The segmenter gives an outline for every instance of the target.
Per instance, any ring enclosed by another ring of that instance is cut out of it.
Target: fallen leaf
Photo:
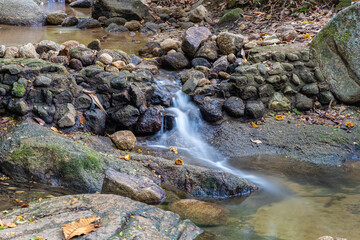
[[[54,127],[51,127],[50,129],[55,132],[58,133],[60,133],[58,129]]]
[[[80,199],[76,198],[72,201],[71,201],[70,205],[72,205],[78,202],[78,200]]]
[[[251,122],[252,127],[254,128],[258,128],[258,124],[257,126],[254,122]]]
[[[176,154],[178,154],[178,150],[177,147],[171,146],[170,145],[169,150],[175,153]]]
[[[96,105],[103,111],[104,111],[106,115],[108,115],[106,111],[102,105],[96,94],[94,92],[83,89],[83,92],[87,94],[92,100],[95,104]]]
[[[7,224],[7,227],[10,228],[15,228],[17,225],[16,224],[12,222],[12,223]]]
[[[100,219],[100,217],[96,216],[91,216],[93,217],[86,218],[82,218],[78,221],[73,221],[72,223],[64,225],[64,227],[62,227],[63,233],[65,237],[66,240],[68,240],[76,236],[85,235],[95,230],[96,226],[95,224],[91,224],[94,222]]]
[[[250,139],[252,143],[261,144],[262,144],[262,141],[258,140],[256,140]]]
[[[86,120],[84,116],[81,116],[80,119],[80,123],[84,125],[86,121]]]
[[[175,164],[178,165],[183,165],[183,160],[182,160],[179,158],[178,157],[175,161]]]
[[[24,208],[29,207],[29,204],[21,204],[21,208]]]
[[[33,118],[39,125],[44,126],[45,125],[45,121],[40,118],[36,117],[33,117]]]

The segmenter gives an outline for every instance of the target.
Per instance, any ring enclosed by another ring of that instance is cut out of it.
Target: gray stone
[[[222,111],[222,105],[219,100],[210,98],[211,97],[205,97],[205,98],[201,106],[200,107],[200,111],[202,115],[205,120],[211,122],[215,122],[220,120],[223,118]]]
[[[189,94],[193,92],[197,86],[200,79],[198,78],[190,78],[190,79],[186,81],[184,85],[182,87],[182,91],[187,94]]]
[[[289,61],[298,61],[299,60],[299,56],[297,54],[293,53],[288,53],[287,52],[286,57]]]
[[[293,71],[294,67],[291,63],[282,63],[283,68],[287,71],[289,72]]]
[[[191,22],[197,23],[203,21],[204,19],[208,17],[208,12],[206,8],[202,5],[199,6],[189,12],[189,18]]]
[[[296,108],[301,111],[305,111],[309,110],[313,108],[313,103],[315,102],[311,99],[302,94],[298,93],[296,96],[296,100],[295,105]]]
[[[38,56],[35,48],[33,44],[29,43],[25,45],[20,47],[19,50],[19,57],[22,58],[26,59],[29,58],[38,58]]]
[[[84,114],[86,120],[85,124],[87,128],[91,130],[94,134],[101,135],[103,135],[105,132],[106,117],[106,113],[103,110],[99,109],[95,109],[92,111],[86,111]]]
[[[222,72],[226,72],[227,69],[229,65],[229,63],[227,59],[227,56],[223,56],[221,57],[217,60],[215,61],[211,70],[211,73],[216,74],[217,74],[222,71]]]
[[[284,71],[284,69],[281,63],[277,62],[275,62],[272,67],[272,68],[268,73],[271,75],[275,75],[282,74]]]
[[[107,27],[111,24],[114,23],[117,25],[123,26],[127,21],[125,18],[119,17],[115,17],[107,19],[102,23]],[[98,20],[100,21],[99,18]]]
[[[100,51],[102,50],[101,43],[99,39],[94,39],[94,40],[90,42],[87,46],[88,48],[93,50]]]
[[[124,24],[124,28],[125,27],[130,31],[139,31],[141,27],[141,26],[140,22],[133,20],[134,21],[127,22]]]
[[[253,99],[252,100],[259,98],[258,97],[258,92],[257,87],[253,86],[246,86],[241,93],[241,98],[245,100]]]
[[[133,125],[137,122],[140,115],[140,113],[138,109],[130,105],[127,105],[127,106],[118,110],[111,114],[111,117],[114,121],[122,126],[127,128],[132,126]]]
[[[306,83],[314,83],[315,81],[311,73],[305,70],[304,71],[300,71],[300,76],[302,80]]]
[[[56,110],[56,109],[54,105],[48,106],[46,105],[36,104],[33,109],[34,113],[42,119],[48,124],[52,123],[54,121],[54,117]]]
[[[228,55],[229,54],[233,53],[235,54],[242,49],[244,42],[244,36],[243,36],[239,34],[234,34],[227,32],[223,32],[219,34],[217,38],[217,43],[221,53]]]
[[[172,54],[168,54],[162,57],[162,65],[165,67],[177,70],[180,70],[185,68],[190,64],[188,60],[182,53],[178,52]]]
[[[51,50],[57,52],[65,48],[64,47],[63,45],[60,45],[52,41],[48,40],[44,40],[37,44],[36,49],[37,53],[41,55],[42,54]]]
[[[284,96],[280,93],[276,92],[273,96],[273,97],[269,104],[269,109],[271,109],[277,111],[287,111],[291,110],[291,105],[289,100]]]
[[[99,57],[99,61],[106,65],[110,65],[111,64],[113,60],[111,56],[109,54],[105,53],[101,54]]]
[[[133,176],[123,173],[118,172],[110,168],[106,170],[106,171],[101,193],[106,194],[114,194],[133,199],[133,200],[149,204],[160,204],[166,199],[166,194],[164,190],[156,184],[150,179],[146,177],[139,177]]]
[[[223,107],[227,114],[228,114],[233,117],[237,117],[236,118],[244,116],[245,110],[245,104],[243,100],[241,98],[237,97],[230,97],[224,102]]]
[[[145,19],[150,14],[148,13],[149,9],[141,0],[124,0],[120,1],[116,0],[95,0],[92,10],[92,17],[97,18],[104,16],[108,18],[116,17],[120,17],[124,18],[128,20],[140,20]]]
[[[267,82],[271,84],[276,84],[280,82],[281,80],[280,76],[276,75],[272,76],[271,76],[266,79]]]
[[[78,46],[80,47],[75,47],[71,48],[69,53],[71,58],[75,58],[81,61],[84,66],[92,65],[93,64],[96,57],[96,51],[86,48],[82,47]]]
[[[92,6],[92,0],[76,0],[69,4],[71,6],[69,7],[80,8],[91,8]]]
[[[259,71],[262,75],[266,75],[268,73],[269,69],[266,65],[262,64],[258,64],[257,66]]]
[[[36,87],[49,87],[51,85],[52,81],[52,79],[48,77],[44,76],[37,76],[33,84]]]
[[[22,97],[25,95],[26,91],[27,82],[26,79],[22,79],[14,83],[12,88],[12,92],[11,92],[13,97],[21,98]]]
[[[260,101],[247,101],[246,104],[246,114],[255,119],[259,119],[262,118],[265,113],[265,108],[264,104]]]
[[[203,43],[198,50],[195,55],[195,57],[202,57],[212,61],[215,61],[218,57],[218,50],[217,43],[214,41],[207,41]]]
[[[115,23],[111,23],[105,30],[105,31],[114,33],[121,32],[126,32],[130,31],[125,27],[120,25],[118,25]]]
[[[64,27],[71,27],[77,25],[79,21],[77,17],[73,16],[68,16],[70,17],[66,17],[61,24]]]
[[[6,48],[5,45],[0,45],[0,58],[4,57]]]
[[[162,126],[161,110],[157,107],[149,107],[142,115],[139,119],[135,126],[135,132],[140,135],[152,135],[160,131]]]
[[[272,59],[278,62],[281,62],[285,61],[286,57],[286,54],[283,52],[275,52],[273,53],[272,54]]]
[[[58,123],[57,123],[60,128],[70,127],[74,126],[76,122],[76,118],[77,116],[75,108],[72,104],[69,103],[65,105],[65,114],[59,119]]]
[[[45,15],[39,6],[32,0],[2,0],[0,3],[1,8],[0,13],[0,24],[19,25],[29,25],[27,26],[36,25],[43,25],[45,21]]]
[[[324,82],[325,80],[324,76],[323,75],[323,74],[320,69],[316,69],[314,73],[314,75],[317,81],[320,82]]]
[[[334,100],[334,98],[333,94],[329,91],[323,91],[318,94],[318,98],[319,102],[323,105],[327,105],[328,104],[332,101]]]
[[[139,56],[143,57],[148,58],[160,57],[163,53],[162,48],[160,44],[156,42],[151,41],[147,43],[139,49]]]
[[[144,104],[146,103],[145,95],[144,95],[143,91],[139,88],[131,84],[129,92],[131,98],[131,102],[132,102],[134,106],[139,107]]]
[[[61,25],[66,17],[67,17],[67,14],[63,11],[59,10],[61,11],[52,12],[47,14],[46,19],[47,23],[51,25]]]
[[[27,104],[23,99],[14,98],[10,100],[8,105],[7,107],[9,111],[18,115],[23,116],[27,114],[29,110],[29,108]]]
[[[185,33],[184,39],[183,39],[181,48],[185,53],[191,57],[193,57],[198,49],[199,49],[200,45],[208,39],[210,38],[211,34],[210,30],[208,28],[204,27],[190,27]]]
[[[302,87],[301,92],[307,95],[315,95],[319,93],[319,89],[315,83],[310,83],[312,84],[307,84]]]
[[[300,79],[296,74],[292,74],[292,80],[291,78],[292,83],[296,85],[297,86],[298,86],[302,83]]]
[[[99,28],[101,27],[101,23],[97,20],[92,18],[86,18],[84,19],[83,19],[78,23],[77,28],[82,29],[88,29]]]

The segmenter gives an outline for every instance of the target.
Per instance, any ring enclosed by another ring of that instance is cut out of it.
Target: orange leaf
[[[258,124],[257,126],[254,122],[251,122],[252,127],[254,128],[258,128]]]
[[[183,160],[182,160],[178,158],[175,160],[175,164],[178,165],[183,165]]]
[[[305,34],[304,35],[304,39],[306,39],[310,37],[311,36],[307,33]]]
[[[21,204],[21,208],[24,208],[29,207],[29,204]]]
[[[80,119],[80,123],[84,125],[86,121],[86,120],[84,116],[81,116]]]
[[[91,216],[93,217],[86,218],[82,218],[78,221],[77,222],[73,221],[72,223],[64,225],[64,227],[62,227],[63,232],[66,240],[68,240],[76,236],[79,236],[85,234],[85,235],[93,231],[94,231],[96,226],[93,224],[92,223],[100,219],[100,217],[96,216]]]
[[[59,133],[59,130],[57,128],[53,127],[50,128],[50,129],[55,132],[58,133]]]

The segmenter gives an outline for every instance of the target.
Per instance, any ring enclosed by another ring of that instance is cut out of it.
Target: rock
[[[51,50],[57,52],[62,50],[63,48],[64,50],[64,46],[58,44],[52,41],[48,40],[44,40],[37,44],[36,49],[37,53],[41,55],[42,54]]]
[[[243,36],[239,34],[234,34],[227,32],[223,32],[219,34],[217,38],[217,43],[221,53],[228,55],[229,54],[233,53],[235,54],[242,49],[244,42],[244,36]]]
[[[228,210],[216,204],[197,200],[193,199],[183,199],[175,202],[170,205],[169,208],[172,211],[179,214],[183,219],[189,219],[198,225],[213,226],[221,225],[225,224],[228,220],[230,214]]]
[[[317,83],[310,83],[312,84],[307,84],[302,87],[301,92],[307,95],[315,95],[319,93],[319,89],[317,85],[315,84]]]
[[[178,41],[173,39],[166,39],[160,43],[160,45],[161,49],[165,52],[167,52],[171,50],[178,50],[180,48],[181,42]]]
[[[110,167],[120,172],[134,175],[139,177],[144,176],[150,178],[156,183],[161,183],[165,186],[183,191],[191,196],[223,198],[246,194],[257,188],[241,178],[225,172],[193,166],[186,164],[179,166],[166,159],[138,154],[134,152],[130,153],[131,162],[118,158],[119,152],[107,143],[95,136],[87,136],[86,144],[79,139],[80,143],[56,133],[28,120],[11,129],[11,133],[0,139],[1,164],[0,169],[4,174],[12,176],[14,180],[28,181],[32,179],[38,182],[52,183],[53,185],[64,186],[86,192],[92,192],[101,191],[102,182],[105,170]],[[102,153],[107,153],[106,155],[98,153],[95,149],[100,149]],[[10,136],[11,144],[7,140]],[[126,155],[122,151],[120,155]],[[23,138],[20,136],[28,136]],[[157,175],[161,175],[160,179]]]
[[[160,131],[162,126],[162,124],[161,113],[159,109],[155,107],[149,107],[145,112],[139,119],[137,123],[135,125],[135,131],[137,134],[144,135],[152,135]]]
[[[203,21],[204,19],[208,17],[208,12],[206,8],[202,5],[199,6],[189,12],[189,18],[191,22],[197,23]]]
[[[262,118],[265,112],[265,108],[264,104],[260,101],[247,101],[246,104],[246,114],[255,119],[259,119]]]
[[[211,122],[215,122],[220,120],[223,118],[222,111],[222,104],[218,101],[220,100],[210,98],[206,96],[203,102],[200,107],[200,111],[202,115],[205,120]]]
[[[167,68],[171,68],[176,70],[180,70],[185,68],[189,65],[189,61],[188,60],[182,53],[178,52],[175,53],[166,55],[162,57],[162,65]]]
[[[61,24],[64,27],[71,27],[77,25],[79,21],[77,17],[71,16],[67,17],[66,17]]]
[[[82,20],[81,20],[79,24],[78,23],[77,28],[82,29],[87,29],[100,28],[101,26],[100,22],[98,20],[91,18],[86,18]]]
[[[131,131],[125,130],[121,131],[116,132],[110,136],[111,139],[118,149],[126,151],[130,151],[134,149],[136,146],[136,138],[134,134]]]
[[[145,95],[144,95],[143,91],[139,88],[133,85],[130,88],[129,92],[131,97],[131,101],[134,106],[139,107],[145,103],[146,103]]]
[[[248,99],[254,100],[258,98],[258,91],[256,86],[253,86],[249,85],[251,86],[247,86],[242,90],[241,94],[241,98],[245,100],[250,100]]]
[[[269,104],[269,109],[271,109],[277,111],[287,111],[291,110],[291,104],[289,100],[282,94],[278,92],[275,92],[272,99]]]
[[[69,67],[76,70],[79,70],[83,68],[83,66],[82,62],[78,59],[74,59],[76,58],[72,59],[71,59],[69,63]]]
[[[279,39],[275,38],[271,38],[271,35],[269,38],[265,38],[261,43],[262,46],[267,46],[277,44],[281,42]],[[276,38],[276,35],[275,36]]]
[[[38,203],[33,203],[27,208],[18,209],[4,216],[3,220],[7,222],[11,222],[20,215],[26,220],[34,217],[39,220],[36,224],[32,223],[18,224],[16,233],[12,228],[3,229],[2,234],[3,240],[13,240],[22,238],[26,239],[30,239],[34,236],[47,236],[48,239],[64,239],[62,228],[60,227],[73,221],[77,221],[81,218],[88,218],[94,216],[99,216],[102,220],[101,227],[86,235],[86,239],[91,240],[110,239],[122,233],[122,238],[131,239],[160,239],[164,240],[181,239],[195,239],[202,231],[188,220],[181,220],[177,214],[167,211],[161,210],[160,208],[131,200],[131,199],[111,194],[87,194],[83,195],[70,195],[48,199]],[[64,202],[73,202],[72,207],[78,211],[68,211],[69,204],[64,204]],[[59,215],[53,212],[62,213]],[[85,237],[78,237],[79,239]]]
[[[222,56],[222,57],[215,61],[211,70],[211,73],[216,74],[217,74],[222,71],[225,72],[226,72],[227,69],[229,65],[229,62],[227,60],[227,56]]]
[[[96,57],[96,51],[83,47],[78,46],[80,47],[75,47],[71,48],[69,53],[71,58],[75,58],[81,61],[81,63],[85,66],[91,65],[93,64]],[[71,65],[71,60],[70,63]]]
[[[195,70],[190,70],[186,72],[185,72],[182,77],[181,79],[183,83],[182,91],[187,94],[189,94],[193,92],[198,85],[199,80],[205,78],[205,76],[202,72]]]
[[[115,23],[117,25],[123,26],[127,21],[125,18],[119,17],[115,17],[107,19],[104,22],[104,24],[107,28],[110,24]]]
[[[6,48],[5,45],[0,45],[0,58],[4,57]]]
[[[124,68],[126,65],[124,61],[114,61],[116,62],[112,62],[112,65],[120,70]]]
[[[122,126],[128,128],[135,124],[137,122],[140,115],[138,109],[130,105],[127,105],[127,106],[118,110],[111,114],[111,118]]]
[[[294,29],[286,31],[285,31],[281,33],[281,38],[285,41],[291,40],[295,40],[298,36],[298,34],[296,30]]]
[[[61,25],[66,17],[67,17],[67,14],[63,11],[59,10],[61,11],[52,12],[47,14],[46,19],[47,23],[51,25]]]
[[[88,128],[95,134],[99,135],[103,135],[105,131],[106,115],[106,114],[103,110],[99,109],[95,109],[92,111],[86,111],[84,114],[84,116],[86,120],[85,124],[87,128]]]
[[[224,103],[223,107],[227,114],[231,115],[230,116],[238,118],[244,116],[245,110],[245,105],[244,101],[240,98],[236,97],[229,97]]]
[[[62,116],[58,122],[58,126],[61,128],[70,127],[74,126],[76,122],[76,116],[77,116],[75,108],[72,104],[69,103],[65,105],[65,112],[63,116]]]
[[[244,12],[243,11],[241,8],[237,8],[229,11],[229,12],[222,16],[219,22],[219,24],[222,24],[231,23],[235,21],[241,17]]]
[[[358,42],[360,37],[360,33],[355,30],[360,27],[360,22],[353,19],[358,19],[358,12],[360,8],[360,3],[356,3],[340,12],[319,32],[312,42],[311,45],[314,55],[327,82],[330,84],[332,91],[336,97],[341,101],[348,104],[353,104],[360,101],[360,77],[360,70],[359,66],[360,52]]]
[[[114,73],[119,72],[119,69],[114,66],[110,65],[108,65],[105,67],[105,71],[109,72],[113,72]]]
[[[40,105],[35,105],[33,110],[35,114],[45,121],[45,123],[50,124],[54,121],[54,116],[56,112],[56,110],[54,106]]]
[[[121,32],[126,32],[130,31],[125,27],[120,25],[114,24],[116,23],[111,23],[105,30],[105,31],[114,33]]]
[[[105,53],[101,54],[99,57],[99,61],[106,65],[110,65],[111,64],[113,60],[111,56],[109,54]]]
[[[297,54],[293,53],[288,53],[287,52],[286,57],[289,61],[298,61],[299,60],[299,56]]]
[[[199,47],[200,47],[201,43],[206,41],[211,35],[211,33],[209,29],[205,27],[190,27],[185,33],[184,40],[183,38],[182,45],[182,49],[185,53],[191,57],[194,56]]]
[[[69,4],[71,6],[69,7],[80,8],[91,8],[92,6],[92,1],[90,0],[79,0],[75,1]]]
[[[333,94],[329,91],[323,91],[318,94],[318,98],[319,102],[323,105],[328,105],[333,99],[334,101],[334,97]]]
[[[214,41],[207,41],[203,43],[198,50],[195,55],[196,59],[198,57],[202,57],[207,59],[211,61],[215,61],[218,57],[218,50],[217,43]]]
[[[67,66],[69,65],[69,61],[68,57],[64,56],[53,56],[48,60],[51,62],[58,64],[63,64],[61,65]]]
[[[209,68],[213,67],[212,66],[207,59],[203,58],[194,58],[191,62],[192,65],[195,69],[198,66],[203,66]]]
[[[87,45],[88,48],[93,50],[100,51],[102,50],[101,43],[99,39],[96,39],[92,41]]]
[[[21,79],[23,80],[19,80],[13,84],[12,91],[12,93],[11,91],[13,97],[21,98],[25,95],[26,91],[27,82],[26,79]]]
[[[148,58],[160,57],[163,53],[162,49],[159,43],[150,41],[150,42],[147,43],[139,49],[139,56],[143,57]]]
[[[116,17],[120,17],[124,18],[128,20],[138,20],[145,19],[148,15],[149,8],[140,0],[124,0],[120,2],[116,0],[95,0],[92,10],[92,17],[97,19],[101,16],[104,16],[108,18]]]
[[[119,61],[119,60],[123,61],[127,64],[129,64],[131,60],[128,54],[120,50],[119,50],[106,49],[99,52],[98,51],[98,55],[99,57],[102,53],[106,53],[110,55],[113,59],[113,61]]]
[[[29,108],[26,102],[22,99],[20,99],[12,98],[9,102],[9,103],[7,107],[9,111],[18,115],[23,116],[27,114],[29,110]]]
[[[106,172],[102,189],[101,193],[110,194],[114,194],[133,199],[133,200],[149,204],[160,204],[166,199],[166,194],[164,190],[156,184],[150,179],[146,177],[139,177],[133,176],[123,173],[118,172],[113,169],[109,168]]]
[[[19,53],[19,49],[16,47],[7,47],[5,51],[4,58],[15,58],[17,57]]]
[[[298,93],[297,95],[296,93],[296,99],[295,106],[298,110],[303,111],[307,111],[313,108],[314,101],[311,99],[302,94]]]
[[[43,25],[45,21],[45,15],[39,6],[32,0],[5,0],[7,1],[2,1],[1,5],[0,18],[0,24],[17,25],[26,25],[30,26],[35,25]]]
[[[33,44],[29,43],[25,45],[20,47],[19,50],[19,57],[22,58],[38,58],[38,56],[35,48]]]
[[[141,27],[141,26],[140,22],[133,20],[134,21],[127,22],[124,24],[124,28],[125,27],[130,31],[139,31]]]

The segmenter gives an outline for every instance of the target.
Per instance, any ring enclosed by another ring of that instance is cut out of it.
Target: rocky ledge
[[[96,216],[101,217],[101,224],[95,231],[83,236],[76,237],[79,239],[86,239],[90,240],[107,239],[155,239],[174,240],[172,239],[186,240],[195,239],[202,231],[188,220],[181,220],[179,216],[171,212],[162,210],[156,207],[137,202],[120,196],[101,194],[93,194],[89,195],[72,195],[43,200],[42,202],[35,203],[31,203],[29,207],[16,210],[8,214],[1,214],[2,222],[9,224],[17,221],[21,215],[23,224],[19,224],[14,228],[7,228],[1,231],[1,236],[3,240],[18,239],[33,239],[37,237],[44,237],[49,240],[54,240],[63,239],[62,227],[66,224],[85,218]]]

